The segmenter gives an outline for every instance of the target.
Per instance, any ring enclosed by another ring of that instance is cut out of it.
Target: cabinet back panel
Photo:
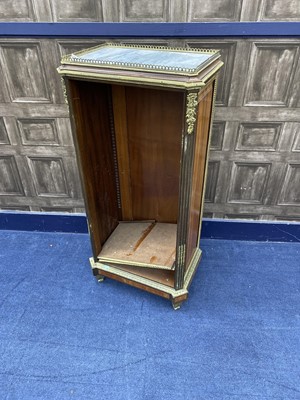
[[[203,176],[206,164],[207,156],[210,126],[210,120],[212,107],[213,89],[213,84],[210,84],[199,96],[199,100],[197,124],[197,128],[195,132],[195,140],[194,157],[190,206],[188,221],[187,249],[186,254],[186,266],[188,266],[194,251],[198,244],[199,228],[199,217],[202,212],[201,208],[204,191],[204,185]]]
[[[109,85],[90,82],[70,80],[69,85],[74,121],[76,129],[76,134],[74,138],[77,152],[81,167],[81,176],[84,187],[86,205],[94,255],[95,258],[99,253],[103,244],[118,224],[118,208],[116,182],[114,167],[114,158],[112,136],[110,120],[110,89]]]
[[[132,215],[133,220],[153,219],[159,222],[176,223],[178,214],[179,181],[181,146],[183,119],[184,96],[182,92],[159,90],[146,88],[126,87],[127,127],[130,176]]]

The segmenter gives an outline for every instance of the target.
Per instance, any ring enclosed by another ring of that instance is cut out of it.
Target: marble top
[[[68,60],[72,62],[98,64],[101,66],[134,69],[156,70],[164,72],[191,73],[197,73],[202,67],[213,59],[215,55],[214,52],[201,52],[196,50],[164,48],[149,48],[130,46],[105,45],[100,47],[69,55]]]

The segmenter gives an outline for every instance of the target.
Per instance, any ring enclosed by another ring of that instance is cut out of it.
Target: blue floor
[[[201,265],[190,289],[190,296],[179,311],[173,311],[169,301],[110,280],[99,285],[92,276],[88,261],[91,253],[88,236],[81,234],[29,233],[0,230],[0,400],[52,399],[164,400],[283,399],[300,399],[300,243],[273,243],[203,240],[202,247],[204,253]]]

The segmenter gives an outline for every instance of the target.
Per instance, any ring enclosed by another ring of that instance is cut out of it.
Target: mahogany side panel
[[[184,116],[183,112],[184,100],[184,92],[162,90],[134,87],[126,87],[127,119],[127,125],[130,171],[131,176],[132,214],[134,220],[151,219],[161,222],[176,223],[178,216],[180,157],[181,151],[181,142]]]
[[[192,174],[192,180],[190,204],[189,208],[187,241],[186,254],[186,269],[198,244],[199,227],[201,213],[202,197],[204,194],[204,184],[206,161],[208,154],[208,147],[211,118],[213,95],[213,82],[199,94],[199,100],[197,120],[197,126],[195,132],[195,137],[194,160]]]
[[[78,158],[80,162],[81,177],[84,188],[85,201],[88,217],[88,221],[94,257],[96,259],[101,250],[103,244],[118,224],[118,207],[116,181],[114,166],[114,158],[112,140],[112,133],[110,127],[110,89],[109,85],[85,81],[69,80],[69,100],[71,103],[72,118],[74,121],[74,140]]]

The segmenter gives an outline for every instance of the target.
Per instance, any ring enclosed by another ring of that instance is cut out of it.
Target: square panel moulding
[[[157,47],[134,45],[106,44],[65,56],[58,71],[61,75],[67,101],[69,105],[77,157],[82,182],[93,254],[90,260],[93,273],[100,282],[106,276],[171,300],[174,308],[179,308],[182,302],[187,299],[189,287],[201,257],[199,243],[210,134],[217,75],[222,65],[218,51],[183,48]]]

